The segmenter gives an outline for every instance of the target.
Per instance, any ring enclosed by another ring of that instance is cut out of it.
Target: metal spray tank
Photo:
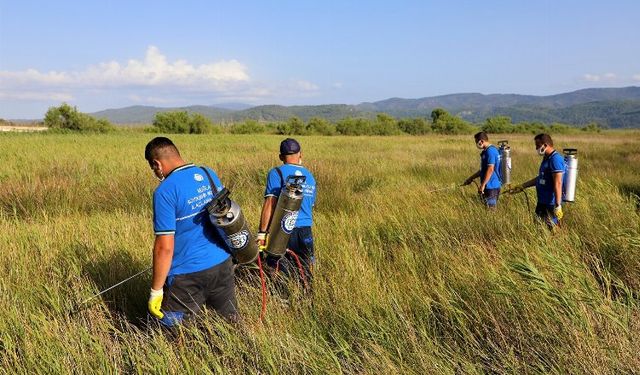
[[[575,199],[578,170],[578,166],[577,149],[571,148],[563,149],[564,159],[566,167],[565,175],[563,179],[563,201],[568,202],[574,202]]]
[[[240,264],[252,263],[257,258],[258,252],[258,247],[254,237],[249,230],[248,224],[238,204],[229,198],[230,192],[227,188],[223,188],[206,206],[210,220],[222,237],[227,245],[229,251],[236,261]]]
[[[303,198],[303,186],[306,180],[306,176],[297,176],[293,175],[287,177],[285,185],[282,189],[269,226],[269,234],[266,248],[266,252],[271,255],[277,256],[281,256],[285,254],[287,249],[288,243],[291,233],[295,227],[296,222]]]
[[[501,160],[500,173],[502,185],[509,187],[511,184],[511,172],[512,168],[511,155],[511,150],[508,140],[503,140],[498,142],[500,152]]]

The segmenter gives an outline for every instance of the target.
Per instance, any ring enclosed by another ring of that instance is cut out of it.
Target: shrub
[[[402,119],[398,121],[398,126],[401,131],[408,134],[413,135],[423,135],[431,131],[430,124],[423,118],[415,118],[413,119]]]
[[[336,132],[336,127],[327,120],[322,118],[314,117],[309,120],[306,126],[306,130],[308,134],[329,135],[334,135]]]
[[[235,134],[246,134],[265,133],[266,127],[260,124],[255,120],[248,119],[241,123],[237,123],[232,125],[229,129],[230,133]]]
[[[286,135],[302,135],[306,134],[306,128],[304,122],[300,118],[296,117],[291,117],[287,122],[279,124],[276,130],[277,134]]]
[[[79,112],[76,107],[72,107],[66,103],[64,103],[58,107],[50,107],[45,115],[44,124],[51,129],[79,132],[106,132],[113,131],[115,128],[107,119],[97,119],[87,114]]]
[[[485,132],[494,134],[501,133],[512,133],[517,130],[513,125],[510,117],[506,116],[496,116],[491,118],[487,118],[481,128]]]
[[[592,122],[582,128],[581,130],[585,132],[592,132],[599,133],[601,132],[603,128],[599,123],[593,122]]]
[[[353,119],[355,118],[345,118],[337,122],[336,127],[337,132],[342,135],[366,135],[371,134],[371,124],[369,120],[361,118]]]
[[[397,123],[396,119],[389,115],[384,113],[379,113],[376,117],[371,126],[371,135],[396,135],[402,133]]]
[[[433,110],[431,116],[433,121],[432,126],[432,130],[437,133],[454,135],[459,134],[467,134],[476,130],[471,124],[459,117],[450,114],[441,108]]]
[[[190,114],[185,111],[172,111],[168,112],[160,112],[156,114],[152,125],[160,132],[167,133],[204,134],[214,132],[214,127],[210,120],[204,116],[198,113]]]

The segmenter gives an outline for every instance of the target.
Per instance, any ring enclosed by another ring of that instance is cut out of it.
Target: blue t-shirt
[[[554,173],[565,173],[565,163],[563,158],[555,149],[552,154],[544,157],[540,166],[539,174],[536,180],[536,189],[538,202],[548,206],[552,206],[556,203],[555,198],[553,176]],[[561,181],[563,176],[560,175]]]
[[[501,158],[499,150],[495,146],[491,145],[481,152],[481,172],[480,176],[481,182],[485,179],[485,175],[489,165],[493,165],[494,169],[486,186],[486,189],[497,189],[501,187],[500,166],[501,168]]]
[[[306,180],[302,187],[303,191],[303,197],[300,211],[299,211],[295,227],[308,227],[312,225],[312,209],[315,203],[316,195],[316,182],[310,171],[300,165],[294,164],[286,164],[272,169],[268,172],[265,193],[265,197],[272,196],[278,198],[288,176],[292,175],[301,176],[305,176]],[[276,169],[280,169],[282,173],[282,178],[281,178]]]
[[[155,190],[153,196],[153,215],[154,231],[156,235],[174,235],[174,251],[169,276],[201,271],[221,263],[228,259],[229,255],[225,250],[226,245],[211,223],[205,205],[212,200],[214,194],[212,190],[207,176],[202,169],[192,164],[187,164],[173,170]],[[218,177],[211,169],[207,168],[218,191],[224,187]]]

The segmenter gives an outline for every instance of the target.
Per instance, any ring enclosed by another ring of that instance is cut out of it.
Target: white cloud
[[[301,80],[295,82],[295,86],[301,90],[306,91],[317,91],[320,87],[315,84],[307,81]]]
[[[640,74],[634,74],[636,75],[632,75],[634,76],[632,77],[634,81],[640,81]]]
[[[599,74],[594,74],[588,73],[583,75],[583,79],[586,81],[591,82],[613,82],[617,80],[617,76],[615,73],[607,72],[609,73]]]
[[[171,60],[155,46],[149,46],[143,59],[130,59],[126,61],[110,61],[93,64],[82,69],[66,71],[41,71],[31,68],[18,71],[0,70],[0,99],[9,99],[29,101],[38,100],[54,102],[77,100],[87,103],[102,103],[106,97],[119,102],[142,103],[170,105],[185,105],[229,100],[253,103],[258,102],[276,102],[289,99],[317,95],[320,89],[317,84],[303,79],[286,79],[279,81],[255,80],[250,74],[247,65],[235,59],[222,60],[200,64],[194,64],[182,59]]]
[[[153,104],[170,104],[175,102],[175,100],[168,99],[168,98],[149,96],[143,96],[135,94],[132,94],[127,96],[127,98],[136,103]]]
[[[0,71],[0,83],[4,87],[32,85],[58,86],[75,88],[80,87],[89,88],[135,86],[184,86],[203,85],[213,87],[219,87],[232,82],[245,82],[250,80],[246,66],[236,60],[222,61],[199,65],[193,65],[184,60],[169,62],[156,46],[149,46],[143,61],[132,59],[123,64],[116,61],[106,62],[91,66],[82,71],[62,72],[53,71],[44,73],[33,69],[15,72],[9,71]]]
[[[110,61],[93,64],[81,69],[65,71],[42,71],[31,69],[16,71],[0,70],[0,100],[31,102],[44,102],[51,105],[65,101],[80,106],[87,111],[134,104],[173,106],[214,103],[224,101],[242,102],[251,104],[274,103],[312,97],[321,94],[321,88],[313,82],[304,79],[256,80],[250,74],[247,65],[235,59],[221,60],[197,65],[182,59],[171,61],[156,47],[148,46],[144,58],[121,61]]]
[[[52,92],[49,93],[45,92],[33,92],[29,91],[23,92],[4,92],[0,91],[0,99],[5,100],[16,100],[39,101],[56,101],[60,102],[73,100],[75,98],[70,94],[66,93]]]
[[[584,80],[591,82],[596,82],[600,81],[601,77],[599,75],[589,74],[584,74],[583,76]]]

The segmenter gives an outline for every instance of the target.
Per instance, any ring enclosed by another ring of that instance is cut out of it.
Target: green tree
[[[278,125],[277,130],[277,134],[288,135],[304,135],[306,132],[306,128],[304,122],[300,118],[296,117],[292,117],[286,122]]]
[[[445,109],[441,108],[435,108],[431,113],[431,115],[432,123],[436,123],[440,117],[445,115],[449,115],[447,111]]]
[[[210,120],[201,114],[197,113],[190,114],[185,111],[170,111],[168,112],[160,112],[156,114],[153,123],[153,125],[157,131],[167,133],[205,134],[215,131],[219,131],[219,129],[215,128]]]
[[[264,133],[267,128],[256,121],[257,120],[248,119],[241,123],[236,123],[231,126],[229,130],[233,134],[251,134]]]
[[[602,130],[602,128],[599,123],[595,122],[592,122],[582,128],[581,130],[585,132],[587,132],[600,133]]]
[[[400,129],[395,118],[385,113],[377,113],[376,118],[371,127],[371,134],[376,135],[396,135],[401,133]]]
[[[337,132],[342,135],[367,135],[372,134],[371,123],[369,120],[361,118],[353,118],[347,117],[337,122],[336,127]]]
[[[482,126],[482,131],[493,134],[500,133],[511,133],[515,130],[512,124],[511,118],[507,116],[494,116],[496,117],[487,118]]]
[[[152,125],[156,128],[161,132],[168,133],[190,133],[189,116],[186,111],[171,111],[169,112],[162,112],[156,113]]]
[[[402,132],[412,135],[423,135],[431,131],[431,129],[427,121],[423,118],[415,118],[413,119],[402,119],[398,121],[398,126]]]
[[[308,134],[333,135],[337,132],[335,126],[325,119],[324,118],[314,117],[309,120],[306,126],[306,130]]]
[[[474,127],[470,124],[461,118],[450,114],[446,111],[440,108],[433,111],[431,116],[433,120],[432,129],[435,132],[443,134],[466,134],[474,131]]]
[[[50,107],[45,115],[44,124],[51,129],[60,129],[81,132],[107,132],[115,130],[115,128],[107,119],[97,119],[87,114],[79,112],[76,107],[72,107],[66,103],[64,103],[58,107]]]

